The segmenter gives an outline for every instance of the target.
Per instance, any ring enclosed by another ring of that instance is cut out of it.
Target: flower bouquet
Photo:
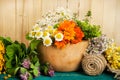
[[[27,38],[32,40],[34,42],[39,40],[40,42],[38,46],[39,56],[40,61],[41,63],[48,62],[52,65],[56,72],[57,71],[73,71],[77,70],[80,64],[81,60],[82,57],[88,45],[88,39],[90,38],[97,37],[101,35],[100,27],[96,25],[91,25],[88,20],[87,18],[86,19],[82,21],[78,20],[76,15],[68,10],[67,10],[63,8],[59,8],[53,11],[50,11],[44,15],[43,15],[41,19],[37,21],[35,25],[34,25],[32,30],[28,33]],[[91,13],[89,11],[86,16],[86,17],[89,17]]]

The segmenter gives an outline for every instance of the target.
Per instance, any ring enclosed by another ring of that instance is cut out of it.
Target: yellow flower
[[[4,57],[3,57],[5,52],[4,45],[1,40],[0,43],[0,73],[3,69],[4,65],[5,62]]]
[[[3,56],[0,52],[0,60],[4,60]]]
[[[46,46],[51,46],[52,42],[52,39],[49,37],[45,37],[43,40],[43,44]]]
[[[37,39],[42,38],[43,34],[43,32],[36,32],[35,36]]]
[[[2,63],[4,62],[0,60],[0,73],[2,71],[4,63]]]
[[[63,34],[61,33],[57,33],[55,36],[55,40],[58,41],[62,41],[63,39]]]
[[[0,53],[4,54],[5,53],[4,44],[3,45],[2,41],[0,41]]]

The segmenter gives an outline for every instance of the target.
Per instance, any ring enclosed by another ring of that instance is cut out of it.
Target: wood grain
[[[119,32],[120,26],[119,27],[120,23],[120,0],[0,0],[0,36],[8,36],[12,38],[12,40],[17,40],[24,43],[28,44],[28,42],[25,38],[25,34],[31,30],[33,25],[34,25],[37,20],[41,18],[41,16],[47,12],[47,11],[52,10],[53,10],[58,7],[62,7],[67,8],[74,12],[78,13],[79,16],[78,16],[80,20],[84,19],[84,15],[86,14],[88,10],[91,10],[92,12],[92,16],[91,23],[101,25],[103,33],[110,37],[111,38],[115,39],[115,40],[119,46],[120,44],[120,30]]]

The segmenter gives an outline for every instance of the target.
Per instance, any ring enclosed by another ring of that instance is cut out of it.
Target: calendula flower
[[[52,39],[49,37],[45,37],[43,40],[43,44],[46,46],[51,46],[52,42]]]
[[[35,26],[33,28],[34,31],[37,32],[41,30],[41,29],[38,24],[35,24]]]
[[[36,33],[35,31],[30,31],[29,36],[29,37],[34,38]]]
[[[1,72],[3,68],[3,63],[4,65],[3,61],[0,60],[0,72]]]
[[[57,33],[55,36],[55,40],[58,41],[62,41],[64,36],[63,35],[62,33]]]
[[[3,70],[5,62],[4,57],[5,52],[4,43],[3,45],[2,41],[0,41],[0,72]]]
[[[36,32],[35,36],[37,39],[42,38],[43,34],[42,30],[41,32]]]

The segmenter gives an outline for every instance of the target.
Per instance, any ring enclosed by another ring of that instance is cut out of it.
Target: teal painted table
[[[42,75],[34,79],[35,80],[117,80],[115,79],[114,78],[114,74],[106,72],[102,73],[101,75],[95,76],[89,76],[85,74],[82,72],[66,72],[68,73],[55,72],[55,76],[54,77],[42,76]],[[10,78],[7,80],[18,80],[20,79],[14,78]],[[3,79],[4,75],[0,75],[0,80],[5,80]]]

